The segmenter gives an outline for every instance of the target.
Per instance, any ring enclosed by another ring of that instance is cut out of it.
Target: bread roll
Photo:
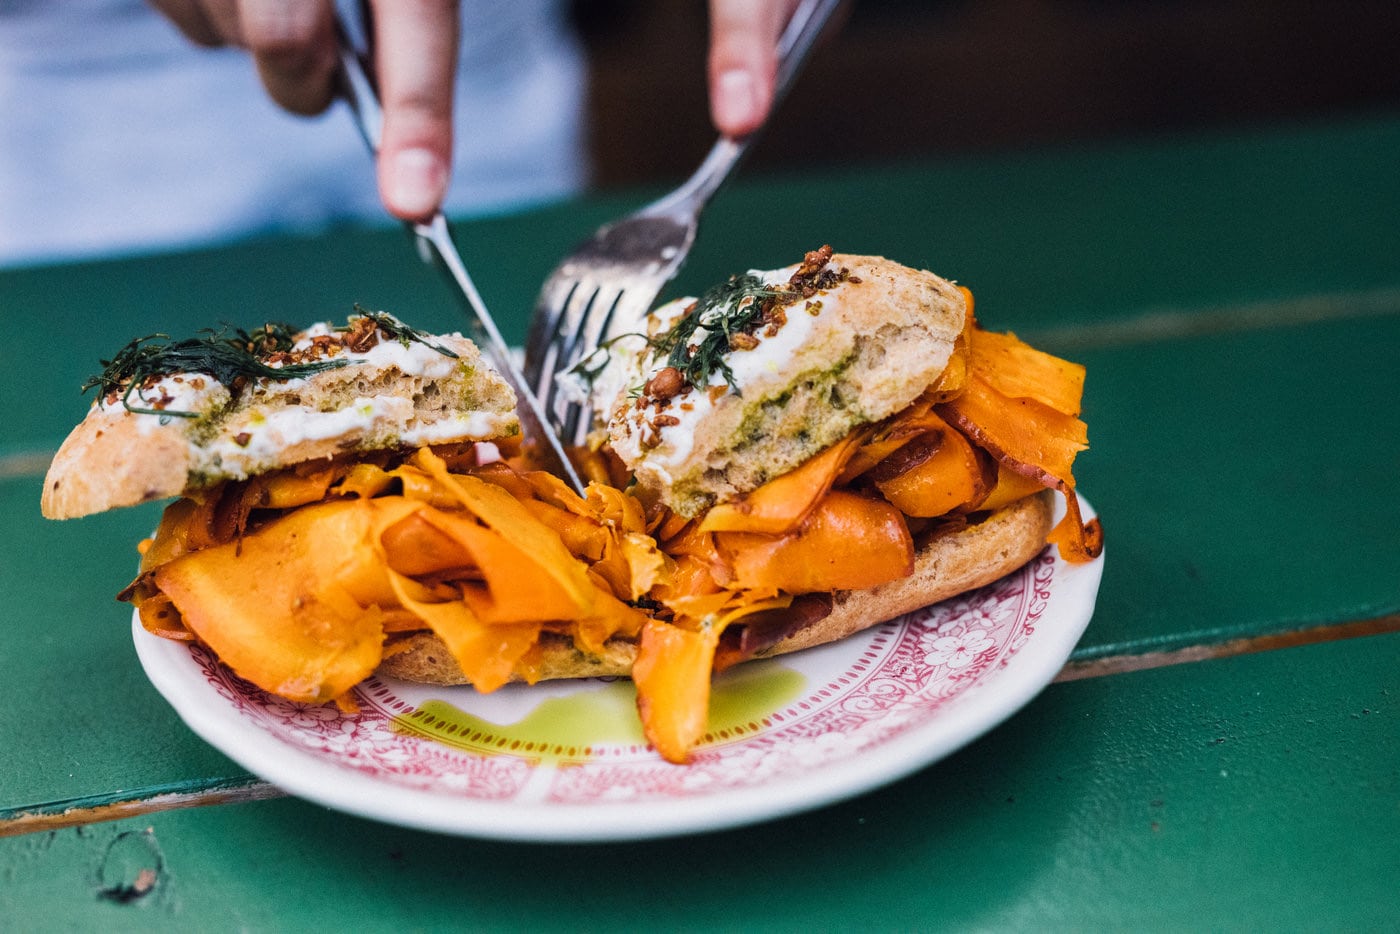
[[[659,502],[690,518],[716,503],[734,499],[789,471],[862,425],[878,421],[907,407],[943,373],[969,312],[963,291],[946,279],[878,257],[813,252],[808,263],[753,275],[775,290],[791,288],[789,281],[799,282],[800,295],[780,305],[780,314],[732,342],[723,359],[734,378],[716,369],[705,386],[692,386],[670,395],[658,377],[668,367],[667,354],[656,346],[698,300],[686,298],[659,308],[652,320],[651,346],[620,342],[615,363],[625,374],[609,374],[603,385],[621,390],[605,406],[610,444],[636,476],[636,494],[646,502]],[[703,299],[689,312],[713,323],[729,311],[708,309]],[[685,343],[694,346],[715,326],[692,333]]]
[[[300,334],[290,353],[271,360],[346,360],[346,364],[297,379],[248,378],[226,387],[206,372],[176,373],[145,382],[124,401],[118,390],[98,399],[55,455],[44,484],[40,509],[47,518],[64,519],[199,491],[223,482],[352,452],[493,439],[519,433],[513,390],[483,361],[474,343],[457,334],[427,340],[400,338],[386,333],[347,342],[348,331],[320,324]]]

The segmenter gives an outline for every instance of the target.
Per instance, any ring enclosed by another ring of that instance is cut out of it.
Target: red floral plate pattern
[[[1026,567],[989,586],[885,623],[836,644],[735,668],[716,679],[710,732],[685,767],[665,763],[641,740],[629,682],[612,678],[506,687],[492,694],[371,678],[356,688],[359,713],[295,704],[267,694],[234,675],[204,648],[153,637],[132,620],[137,652],[152,682],[196,733],[246,768],[291,793],[351,813],[427,830],[501,839],[574,841],[632,839],[736,826],[820,806],[892,781],[947,755],[1009,717],[1049,683],[1062,666],[1091,617],[1103,562],[1069,566],[1048,549]]]

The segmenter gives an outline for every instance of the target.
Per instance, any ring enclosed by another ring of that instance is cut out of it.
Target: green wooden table
[[[133,654],[127,608],[112,601],[134,566],[133,544],[156,522],[155,506],[61,524],[39,519],[40,480],[49,455],[86,407],[75,388],[116,345],[137,333],[190,331],[211,322],[342,317],[353,301],[400,311],[424,328],[456,326],[449,294],[392,230],[344,231],[307,239],[271,238],[215,250],[0,272],[0,318],[9,339],[0,379],[0,616],[0,929],[573,928],[885,929],[962,928],[1394,929],[1400,922],[1400,229],[1400,119],[1378,118],[1245,133],[738,182],[716,201],[677,291],[751,265],[775,266],[822,242],[928,267],[973,287],[982,320],[1088,365],[1086,412],[1093,446],[1075,470],[1107,527],[1108,558],[1096,616],[1060,679],[1010,721],[960,752],[880,790],[799,816],[737,830],[641,843],[549,846],[457,839],[377,824],[281,796],[193,736],[147,682]],[[534,290],[557,257],[589,230],[653,193],[633,192],[460,226],[459,241],[508,338],[521,341]],[[146,894],[120,897],[144,867],[156,873]]]

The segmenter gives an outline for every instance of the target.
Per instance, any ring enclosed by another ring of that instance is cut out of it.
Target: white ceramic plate
[[[987,587],[904,616],[838,643],[729,670],[715,680],[709,734],[685,767],[664,763],[642,740],[629,680],[605,679],[509,686],[491,694],[372,678],[355,689],[361,711],[347,716],[332,706],[306,707],[268,695],[234,675],[202,648],[151,636],[133,619],[135,645],[150,680],[195,732],[250,771],[295,795],[347,812],[415,828],[470,836],[535,841],[595,841],[645,838],[737,826],[820,806],[883,785],[944,757],[1008,718],[1055,678],[1091,618],[1103,562],[1068,566],[1049,548],[1025,568]]]

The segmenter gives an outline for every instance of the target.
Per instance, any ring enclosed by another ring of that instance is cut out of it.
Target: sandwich
[[[1070,561],[1091,561],[1103,546],[1098,521],[1082,521],[1071,467],[1088,440],[1080,414],[1084,368],[1031,348],[1013,335],[983,331],[974,319],[971,292],[937,276],[877,257],[837,255],[826,245],[792,266],[731,277],[699,297],[673,300],[650,315],[645,333],[623,336],[604,349],[606,360],[584,361],[607,426],[596,446],[623,464],[633,492],[653,515],[652,532],[672,565],[649,596],[659,607],[644,624],[633,671],[648,737],[667,759],[681,760],[702,732],[710,672],[749,658],[781,654],[841,639],[872,625],[996,580],[1026,563],[1051,540]],[[1052,528],[1051,490],[1065,497],[1066,517]]]
[[[135,603],[143,628],[159,637],[202,642],[246,681],[292,701],[354,708],[352,688],[370,674],[491,691],[506,683],[618,674],[635,680],[643,731],[664,759],[683,763],[703,736],[711,676],[733,664],[824,644],[1002,577],[1054,543],[1069,561],[1091,560],[1101,548],[1101,529],[1080,517],[1070,466],[1087,442],[1079,411],[1083,369],[976,326],[969,292],[939,277],[879,258],[838,255],[826,246],[786,269],[735,276],[697,298],[666,303],[647,318],[644,332],[613,340],[578,369],[597,410],[596,432],[574,459],[590,482],[582,496],[529,462],[519,448],[513,394],[465,337],[424,335],[385,313],[358,312],[345,326],[319,325],[299,333],[281,324],[175,342],[153,337],[128,344],[91,383],[100,397],[57,454],[43,488],[44,514],[62,519],[172,497],[122,599]],[[1066,500],[1066,518],[1052,527],[1052,490]]]
[[[138,575],[119,597],[134,604],[144,629],[160,637],[201,642],[246,681],[289,700],[354,708],[352,687],[376,671],[406,678],[450,658],[456,679],[489,691],[512,679],[533,680],[618,670],[608,640],[636,638],[646,614],[635,605],[665,562],[645,530],[641,506],[619,490],[600,486],[581,498],[551,474],[509,467],[500,454],[519,447],[514,392],[461,335],[427,336],[385,313],[360,311],[343,326],[320,324],[300,332],[280,323],[174,341],[159,335],[129,343],[90,384],[100,395],[57,452],[45,479],[41,506],[46,517],[64,519],[171,497],[152,538],[142,543]]]

